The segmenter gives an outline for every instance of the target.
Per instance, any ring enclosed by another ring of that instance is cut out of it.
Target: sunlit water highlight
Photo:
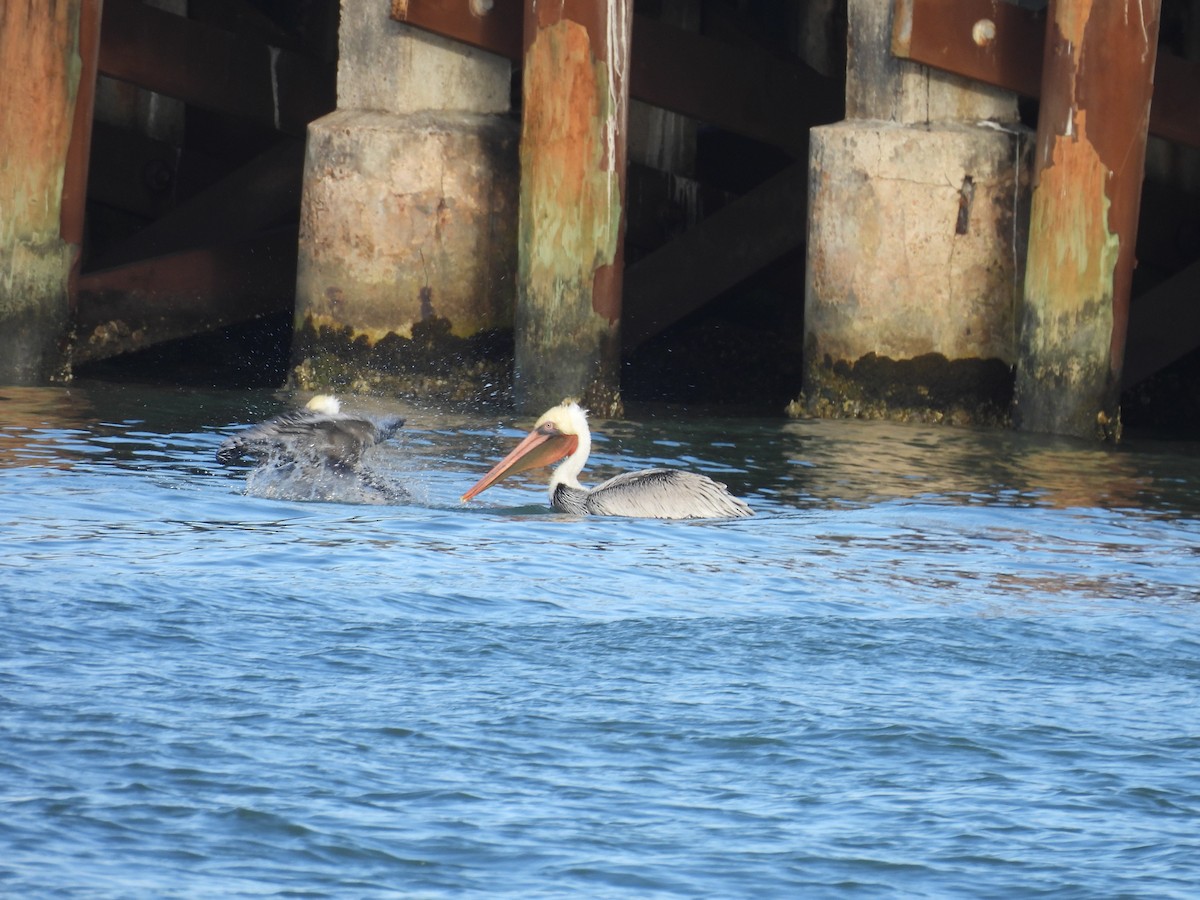
[[[304,502],[247,492],[247,470],[218,467],[213,455],[225,434],[283,408],[270,394],[202,393],[82,385],[68,389],[0,389],[0,895],[19,897],[451,896],[574,897],[754,896],[1195,897],[1200,889],[1200,472],[1196,445],[1130,443],[1116,450],[1010,433],[869,423],[694,418],[661,412],[634,422],[598,423],[591,480],[650,464],[689,467],[717,477],[755,506],[755,518],[722,522],[575,520],[547,512],[543,476],[492,489],[466,507],[456,498],[524,433],[526,419],[402,409],[410,424],[371,463],[413,494],[403,506]]]

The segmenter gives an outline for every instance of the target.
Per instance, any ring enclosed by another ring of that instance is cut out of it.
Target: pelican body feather
[[[284,414],[251,427],[226,439],[217,451],[217,460],[227,465],[247,458],[259,460],[271,457],[309,465],[349,469],[354,467],[368,448],[389,438],[404,424],[404,419],[397,417],[374,419],[340,412],[338,400],[327,395],[317,395],[304,409]]]

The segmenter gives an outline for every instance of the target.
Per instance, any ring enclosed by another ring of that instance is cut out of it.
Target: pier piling
[[[299,386],[316,389],[331,386],[453,400],[474,400],[504,392],[511,369],[510,351],[516,263],[517,127],[509,120],[511,68],[508,60],[390,20],[386,4],[369,0],[343,0],[337,110],[309,125],[300,219],[293,376]],[[480,356],[498,343],[503,345],[485,360]]]
[[[69,277],[78,248],[63,239],[63,189],[81,74],[80,33],[83,0],[72,0],[48,6],[17,2],[0,4],[0,143],[4,157],[0,162],[0,383],[39,384],[64,375],[66,334],[69,320]]]
[[[1013,413],[1014,424],[1022,430],[1118,440],[1121,432],[1119,399],[1149,115],[1157,50],[1160,1],[1148,0],[1134,4],[1094,3],[1090,0],[1051,0],[1047,18],[1028,253]]]
[[[625,221],[625,131],[627,119],[632,0],[569,0],[555,5],[526,0],[525,18],[519,243],[518,301],[515,324],[515,400],[519,410],[533,414],[559,402],[566,396],[576,396],[598,416],[618,416],[622,413],[619,389],[621,288]]]
[[[1007,422],[1012,387],[1014,312],[1019,295],[1025,247],[1024,217],[1032,144],[1030,133],[1019,125],[1016,95],[896,58],[892,53],[893,5],[870,0],[850,0],[845,121],[811,131],[803,391],[791,412],[832,417],[872,417],[984,423]]]

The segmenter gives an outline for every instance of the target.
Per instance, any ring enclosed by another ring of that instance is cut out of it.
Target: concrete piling
[[[368,0],[342,0],[337,111],[309,125],[298,255],[294,381],[306,388],[330,386],[463,400],[508,393],[516,264],[517,128],[509,117],[510,65],[507,60],[389,20],[386,5]]]
[[[1031,134],[1019,126],[1015,95],[895,58],[891,53],[892,5],[868,0],[850,0],[845,122],[812,130],[803,392],[791,409],[796,414],[985,422],[1007,421],[1012,385],[1015,322],[1026,244],[1025,218],[1032,150]]]

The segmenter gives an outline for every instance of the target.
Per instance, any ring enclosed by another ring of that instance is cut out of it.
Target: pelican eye
[[[558,429],[554,422],[547,422],[539,426],[537,430],[541,434],[549,436],[558,433]]]

